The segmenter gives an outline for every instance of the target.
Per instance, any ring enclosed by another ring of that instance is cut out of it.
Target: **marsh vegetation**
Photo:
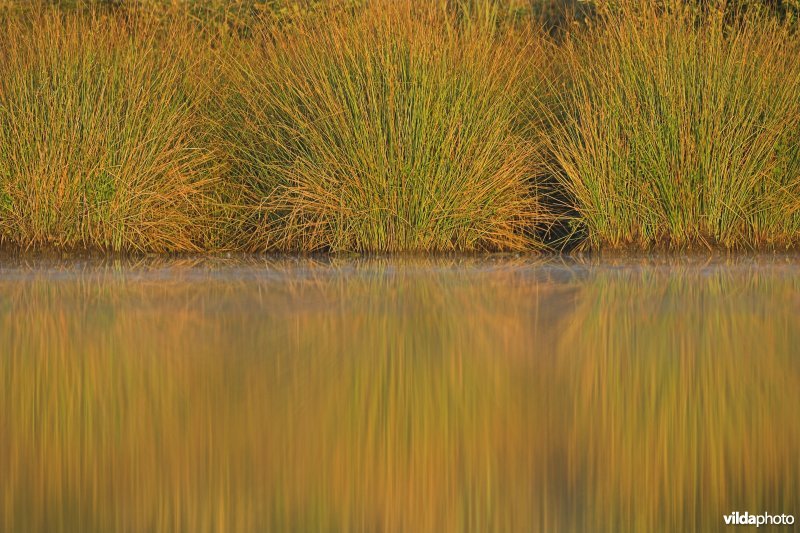
[[[793,2],[709,2],[614,0],[556,7],[558,3],[497,1],[404,1],[209,2],[6,2],[0,11],[0,243],[7,248],[167,252],[219,250],[329,252],[533,251],[565,248],[787,248],[800,242],[800,47],[796,11]]]

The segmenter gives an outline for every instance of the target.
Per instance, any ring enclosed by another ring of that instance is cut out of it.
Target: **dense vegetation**
[[[542,0],[257,0],[0,2],[0,245],[13,248],[136,251],[472,251],[586,248],[790,247],[800,243],[800,43],[797,0],[688,1],[600,0],[589,2]]]

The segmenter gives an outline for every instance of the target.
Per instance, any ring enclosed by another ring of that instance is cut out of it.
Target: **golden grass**
[[[236,52],[224,58],[228,81],[223,93],[221,141],[232,158],[230,180],[243,191],[241,216],[248,221],[242,228],[252,250],[421,251],[534,249],[540,245],[535,232],[546,218],[536,181],[541,150],[524,136],[515,119],[518,110],[540,82],[525,65],[538,60],[537,36],[498,35],[492,25],[462,26],[445,11],[407,2],[374,2],[362,11],[330,13],[321,32],[316,22],[286,26],[264,25]]]
[[[6,19],[1,27],[3,46],[0,50],[0,241],[20,248],[93,248],[105,250],[174,251],[199,250],[210,224],[205,208],[218,160],[205,142],[200,110],[206,98],[196,80],[198,74],[193,47],[199,44],[188,27],[177,22],[166,29],[95,12],[92,16],[65,15],[50,10]]]
[[[676,1],[659,3],[627,0],[613,3],[595,25],[575,34],[563,48],[563,63],[568,71],[549,139],[554,161],[553,169],[571,195],[590,244],[595,247],[682,247],[693,246],[752,247],[795,244],[800,236],[800,220],[797,209],[800,192],[800,132],[800,63],[796,62],[800,43],[794,26],[763,17],[744,17],[732,22],[715,9],[703,14]]]
[[[790,6],[776,17],[753,7],[736,16],[737,4],[720,2],[699,10],[693,2],[628,0],[592,3],[588,22],[563,24],[555,39],[536,28],[542,2],[526,5],[519,1],[315,0],[289,5],[282,2],[124,2],[115,7],[82,0],[55,8],[32,2],[29,9],[0,9],[0,246],[27,249],[80,249],[145,252],[244,250],[362,252],[538,251],[576,245],[591,248],[773,248],[797,246],[800,240],[800,39]]]

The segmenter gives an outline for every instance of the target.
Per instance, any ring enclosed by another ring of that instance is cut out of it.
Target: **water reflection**
[[[791,256],[724,259],[619,258],[606,260],[499,258],[382,259],[276,258],[101,260],[2,260],[0,279],[0,530],[21,531],[684,531],[722,529],[722,514],[738,511],[800,514],[800,355],[800,262]]]

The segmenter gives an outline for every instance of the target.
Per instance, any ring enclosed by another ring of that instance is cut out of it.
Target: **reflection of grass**
[[[679,531],[717,529],[723,513],[733,510],[788,512],[798,504],[800,426],[791,411],[800,399],[800,363],[791,353],[800,341],[796,275],[775,268],[770,276],[741,266],[641,271],[554,268],[553,263],[484,266],[464,260],[440,260],[432,271],[380,261],[317,263],[277,260],[267,276],[244,268],[236,280],[219,276],[240,267],[216,260],[178,265],[145,263],[121,270],[111,262],[101,271],[86,269],[76,278],[68,271],[50,270],[50,277],[0,282],[0,481],[0,529],[32,531],[106,530],[476,530]]]
[[[591,529],[650,531],[707,531],[719,529],[722,515],[737,509],[773,513],[796,508],[800,494],[800,464],[795,457],[800,435],[794,407],[800,399],[800,376],[795,347],[800,343],[797,314],[800,283],[795,275],[774,278],[740,271],[735,277],[729,271],[718,271],[685,279],[677,272],[609,272],[595,277],[596,289],[584,301],[573,328],[564,331],[561,347],[563,368],[574,370],[569,387],[575,391],[575,414],[570,434],[571,452],[580,455],[573,464],[571,480],[583,493],[576,501]]]
[[[443,304],[457,297],[462,309],[472,298],[445,290],[442,280],[422,278],[417,288],[413,275],[387,287],[388,271],[378,270],[347,289],[342,277],[327,269],[287,288],[282,278],[262,286],[211,283],[193,288],[146,281],[136,287],[98,277],[52,286],[46,280],[0,287],[0,291],[16,312],[0,317],[0,330],[9,334],[16,319],[35,328],[14,330],[21,336],[2,339],[12,351],[1,361],[0,378],[9,399],[0,413],[0,429],[14,437],[0,462],[0,471],[17,473],[3,478],[0,500],[11,497],[10,528],[36,530],[58,521],[106,531],[121,522],[133,529],[276,529],[377,524],[396,529],[401,525],[487,523],[492,500],[485,474],[500,475],[481,449],[513,428],[505,414],[493,421],[492,404],[508,394],[496,388],[508,380],[498,376],[494,384],[476,388],[475,378],[496,373],[489,361],[466,366],[458,354],[491,349],[492,340],[477,335],[473,344],[459,338],[454,311]],[[278,310],[299,300],[305,307],[283,320],[251,311],[255,304]],[[399,309],[382,305],[374,293],[388,287],[405,303]],[[329,310],[341,306],[354,310],[341,337],[345,321]],[[42,356],[53,338],[65,339],[63,348]],[[151,304],[161,301],[168,316],[152,313]],[[502,322],[482,313],[492,326],[482,331],[497,330]],[[440,358],[423,357],[438,347],[446,351]],[[124,312],[115,307],[122,297],[131,304]],[[460,516],[467,505],[483,515]],[[473,472],[463,466],[475,460],[483,464]],[[170,340],[158,336],[169,322]],[[432,305],[428,313],[415,313],[421,304]],[[231,354],[227,358],[209,357],[209,351]],[[421,512],[421,516],[404,516],[403,509]],[[217,313],[200,311],[213,302]],[[303,333],[315,329],[317,337]]]

